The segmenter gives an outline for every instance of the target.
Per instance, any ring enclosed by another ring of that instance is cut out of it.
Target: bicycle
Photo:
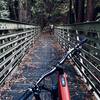
[[[45,74],[40,77],[42,78],[39,78],[39,79],[36,83],[32,88],[28,88],[25,92],[19,99],[20,100],[26,100],[33,94],[36,100],[41,100],[40,96],[41,90],[45,90],[50,92],[52,95],[52,100],[58,100],[59,97],[59,100],[70,100],[70,94],[68,84],[66,71],[65,73],[64,70],[62,66],[64,63],[66,59],[70,59],[75,55],[79,54],[80,52],[81,47],[80,49],[80,47],[88,40],[86,39],[85,39],[83,40],[73,48],[68,51],[67,54],[65,54],[61,60],[57,63],[58,64],[54,66],[54,68]],[[44,85],[40,85],[41,81],[45,78],[53,74],[53,73],[57,72],[58,72],[57,86],[58,87],[54,89],[50,89]]]

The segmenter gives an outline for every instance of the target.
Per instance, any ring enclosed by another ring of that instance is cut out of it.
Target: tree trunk
[[[79,0],[79,4],[78,13],[78,17],[77,21],[80,22],[84,22],[84,11],[85,7],[84,9],[85,0]]]
[[[24,0],[24,2],[20,1],[19,2],[19,9],[20,7],[19,12],[19,20],[22,22],[26,22],[27,20],[27,0]]]
[[[19,8],[18,1],[17,0],[13,1],[14,0],[9,0],[8,3],[9,10],[10,14],[9,16],[11,20],[17,20],[18,22],[19,18],[19,14],[18,16],[19,12],[18,6]]]
[[[10,14],[9,17],[11,20],[15,20],[15,17],[14,6],[13,7],[14,4],[12,0],[9,0],[8,2],[8,6]]]
[[[70,0],[69,11],[69,23],[72,24],[72,0]]]
[[[78,21],[78,12],[79,4],[79,0],[74,0],[74,8],[75,20],[76,24]]]
[[[88,21],[92,21],[95,20],[94,15],[95,4],[95,0],[87,0],[87,19]]]
[[[15,10],[14,8],[15,12],[15,20],[19,21],[19,4],[18,0],[15,0],[14,3]]]
[[[84,20],[84,8],[85,0],[74,0],[74,6],[75,12],[74,10],[75,16],[76,23],[83,22]]]

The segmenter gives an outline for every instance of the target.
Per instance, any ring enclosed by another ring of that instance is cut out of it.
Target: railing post
[[[77,38],[76,36],[77,41],[80,41],[79,33],[78,30],[76,30],[76,34]],[[78,70],[80,75],[81,75],[82,78],[83,76],[84,82],[87,82],[85,78],[79,70]],[[85,70],[81,65],[81,69],[84,74],[85,74]],[[79,58],[81,63],[84,64],[83,61],[83,59],[81,57]],[[82,53],[79,54],[82,56]],[[82,47],[81,46],[81,48],[82,48]]]
[[[64,40],[65,38],[65,33],[64,28],[62,33]],[[65,41],[63,40],[62,39],[63,45],[64,50],[66,48],[65,45]]]
[[[70,48],[70,42],[69,44],[70,40],[70,35],[69,28],[67,28],[67,32],[68,42],[68,51]]]

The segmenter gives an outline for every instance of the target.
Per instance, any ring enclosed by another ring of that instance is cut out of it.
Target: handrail
[[[93,22],[87,22],[74,24],[69,24],[65,26],[58,26],[54,28],[67,29],[69,29],[81,31],[85,31],[88,32],[86,31],[91,32],[100,32],[100,26],[99,28],[100,22],[96,21],[98,22],[95,21]]]
[[[8,23],[7,22],[11,23],[15,23],[18,24],[16,23],[20,24],[31,25],[33,25],[28,23],[27,23],[14,20],[8,19],[6,19],[0,18],[0,22],[4,22]]]
[[[54,34],[57,39],[64,49],[72,48],[77,42],[78,44],[78,41],[85,37],[86,39],[87,37],[88,41],[82,48],[82,51],[80,57],[79,55],[79,59],[77,59],[77,63],[75,58],[74,62],[76,63],[76,68],[77,66],[76,71],[78,67],[79,70],[78,71],[81,76],[82,76],[84,80],[85,78],[86,83],[90,83],[86,85],[88,85],[90,89],[93,89],[95,93],[93,93],[97,95],[95,95],[98,99],[100,96],[100,88],[96,87],[99,86],[100,80],[100,68],[97,67],[100,66],[100,42],[97,41],[100,41],[100,22],[86,22],[84,23],[72,24],[64,26],[55,26],[54,30]],[[86,78],[87,77],[89,78]]]
[[[28,49],[31,47],[35,40],[39,37],[40,31],[40,27],[38,26],[33,26],[33,25],[20,22],[6,19],[0,19],[0,84],[3,84],[4,80],[5,81],[9,74],[13,72],[13,70],[17,65],[23,57]]]
[[[31,24],[28,24],[16,21],[5,19],[7,20],[3,19],[0,19],[0,30],[4,30],[13,29],[11,30],[16,29],[22,29],[35,28],[39,28],[39,26],[35,26]]]

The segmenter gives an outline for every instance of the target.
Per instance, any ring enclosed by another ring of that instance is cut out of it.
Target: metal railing
[[[9,20],[0,19],[0,84],[4,83],[5,80],[13,70],[21,60],[27,51],[32,45],[36,38],[38,38],[40,33],[40,28],[39,26],[35,26],[23,23],[21,23]]]
[[[75,57],[73,60],[76,65],[75,69],[77,70],[79,74],[83,77],[84,80],[87,84],[90,90],[93,90],[93,92],[97,98],[100,98],[100,22],[86,22],[88,23],[83,23],[70,25],[62,26],[58,26],[58,27],[56,26],[54,30],[54,33],[57,38],[57,39],[63,48],[68,49],[72,47],[77,43],[84,38],[87,38],[88,40],[82,48],[82,53],[78,56],[80,57]]]

